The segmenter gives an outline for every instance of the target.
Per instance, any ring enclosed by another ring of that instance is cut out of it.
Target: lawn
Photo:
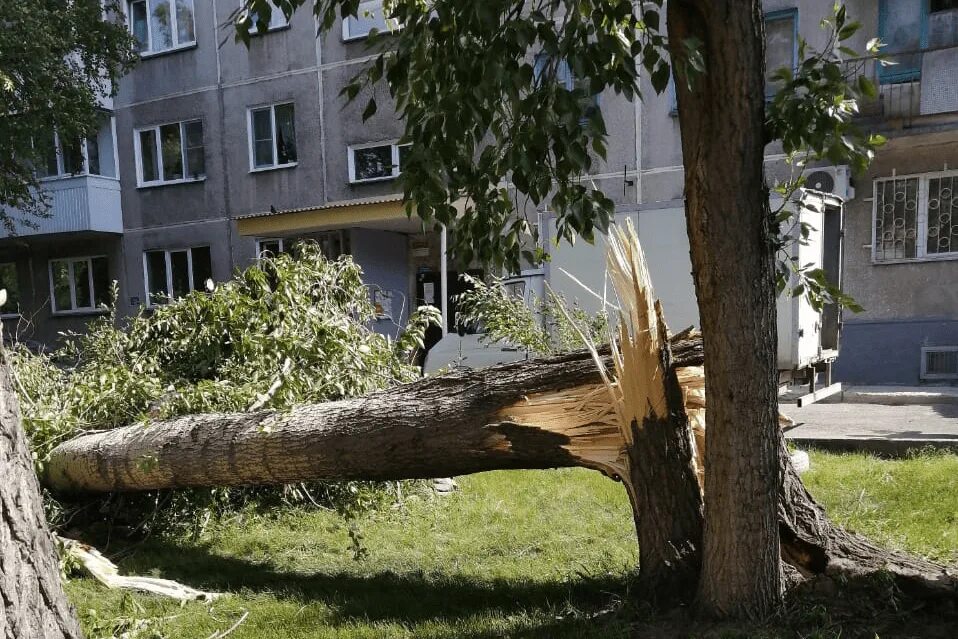
[[[360,540],[336,514],[321,510],[295,510],[269,515],[246,513],[214,524],[200,540],[152,540],[132,548],[112,547],[124,572],[173,578],[193,586],[229,593],[212,605],[193,602],[182,607],[166,599],[107,590],[88,579],[74,579],[67,586],[90,638],[108,637],[137,620],[151,620],[138,637],[206,638],[230,627],[245,611],[250,614],[229,638],[363,638],[610,637],[647,636],[641,629],[658,623],[652,612],[630,602],[629,592],[637,551],[630,511],[622,487],[594,472],[582,470],[491,472],[459,479],[462,491],[450,497],[411,495],[391,509],[361,516],[354,524]],[[886,461],[852,455],[815,454],[806,483],[838,521],[888,544],[953,562],[958,560],[958,455],[929,455],[903,461]]]

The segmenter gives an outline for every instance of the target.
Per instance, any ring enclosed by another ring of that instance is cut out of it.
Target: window
[[[195,44],[194,11],[194,0],[131,0],[128,4],[128,18],[130,22],[130,29],[141,53],[156,53]]]
[[[896,64],[878,67],[880,83],[888,84],[915,81],[921,77],[921,55],[913,52],[920,51],[927,43],[928,18],[927,11],[928,5],[925,1],[907,0],[879,0],[879,36],[885,45],[881,52]]]
[[[38,178],[55,178],[79,175],[97,175],[115,177],[115,171],[113,147],[113,119],[104,114],[99,131],[94,135],[84,140],[77,140],[71,143],[56,131],[46,130],[32,137],[33,146],[40,151],[41,159],[34,169]]]
[[[265,254],[272,256],[276,256],[285,253],[288,246],[288,240],[281,238],[263,238],[256,241],[256,252],[257,258],[261,257]]]
[[[332,261],[350,252],[349,231],[335,230],[312,233],[304,236],[281,238],[261,238],[256,240],[256,252],[257,258],[263,257],[266,252],[273,257],[282,254],[291,254],[295,256],[299,254],[298,248],[302,244],[317,244],[326,259]]]
[[[922,353],[920,378],[924,380],[941,380],[958,379],[958,346],[937,346],[935,347],[922,347],[921,352]]]
[[[144,267],[148,299],[148,305],[153,306],[163,304],[199,288],[205,287],[207,280],[212,280],[211,251],[209,246],[203,246],[177,250],[162,250],[148,251],[144,253]]]
[[[6,302],[0,309],[0,317],[11,317],[19,315],[20,307],[20,296],[18,276],[16,265],[14,262],[5,262],[0,264],[0,289],[6,290]]]
[[[288,26],[288,21],[285,15],[281,9],[277,8],[275,4],[271,2],[272,8],[269,21],[264,27],[264,32],[280,29]],[[254,11],[249,14],[252,24],[249,33],[252,36],[262,33],[259,31],[261,19],[259,15]]]
[[[355,183],[380,181],[393,179],[398,176],[401,171],[402,162],[410,145],[399,145],[395,143],[379,143],[366,145],[353,146],[348,149],[348,159],[349,181]]]
[[[765,18],[766,46],[766,96],[771,98],[777,91],[781,83],[771,80],[772,75],[781,68],[795,69],[797,65],[797,11],[793,9],[768,13]]]
[[[583,110],[583,115],[581,119],[583,123],[598,111],[598,94],[593,95],[589,93],[590,87],[587,79],[574,75],[567,61],[563,59],[556,64],[554,69],[555,81],[569,92],[578,91],[584,96],[581,100],[581,106]],[[548,54],[540,53],[535,58],[533,71],[536,84],[540,83],[544,74],[551,72],[550,65],[553,57]]]
[[[368,37],[373,28],[378,32],[395,31],[402,27],[396,19],[387,19],[384,14],[382,4],[379,0],[362,2],[359,4],[356,17],[347,17],[343,19],[343,32],[342,36],[344,41],[354,40]]]
[[[64,140],[55,132],[46,132],[34,138],[34,145],[41,150],[43,157],[42,163],[35,168],[39,178],[61,177],[85,173],[86,163],[85,159],[90,143],[96,148],[96,140],[88,141],[77,141],[73,143]],[[91,173],[99,173],[99,166],[98,151],[93,151],[96,155],[96,165],[91,164]]]
[[[875,262],[924,259],[958,258],[958,171],[953,171],[910,176],[899,176],[875,181],[873,258]]]
[[[64,313],[96,310],[109,302],[110,283],[107,258],[102,256],[50,260],[49,271],[52,304],[54,313]]]
[[[134,138],[138,171],[138,185],[143,186],[199,180],[205,178],[205,156],[203,142],[203,126],[200,120],[172,123],[137,130]]]
[[[297,159],[294,119],[294,107],[292,103],[287,103],[249,110],[250,165],[252,170],[286,167],[296,165]]]

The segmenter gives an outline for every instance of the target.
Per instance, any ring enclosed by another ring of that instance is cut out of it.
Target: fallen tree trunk
[[[140,424],[84,435],[63,443],[53,451],[45,467],[44,483],[58,492],[127,491],[173,488],[280,484],[314,480],[391,480],[453,476],[488,470],[585,466],[619,478],[623,471],[623,444],[597,367],[589,351],[458,372],[397,387],[364,397],[299,407],[287,412],[267,410],[250,413],[193,415],[160,422]],[[684,337],[671,345],[675,366],[701,364],[701,339]],[[535,423],[524,422],[531,414],[539,416]]]

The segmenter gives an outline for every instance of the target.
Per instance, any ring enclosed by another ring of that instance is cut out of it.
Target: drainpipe
[[[447,257],[447,229],[443,224],[440,237],[440,274],[442,325],[443,336],[448,333],[448,280]]]

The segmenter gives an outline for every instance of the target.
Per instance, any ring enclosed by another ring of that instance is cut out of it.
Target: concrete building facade
[[[141,44],[142,60],[121,82],[119,93],[105,108],[101,134],[73,149],[51,139],[54,155],[42,184],[52,197],[51,216],[0,238],[0,284],[15,292],[3,315],[6,334],[51,345],[62,331],[80,330],[108,296],[109,281],[118,281],[120,316],[202,286],[208,276],[219,282],[255,260],[260,250],[284,250],[299,237],[319,240],[331,257],[348,251],[365,270],[371,298],[383,310],[376,329],[395,335],[417,303],[449,304],[440,294],[441,238],[405,216],[395,177],[401,169],[401,126],[384,87],[377,87],[378,113],[362,122],[363,96],[348,104],[339,92],[371,56],[364,38],[370,27],[387,27],[377,1],[360,3],[367,16],[340,24],[319,38],[312,13],[301,9],[288,23],[276,14],[267,33],[252,36],[249,48],[234,41],[232,22],[240,0],[182,1],[170,12],[170,0],[133,0],[125,3],[128,23]],[[845,317],[842,349],[835,369],[842,380],[867,383],[948,382],[949,352],[958,352],[958,247],[958,202],[947,188],[958,188],[958,10],[948,0],[849,0],[847,13],[864,24],[850,46],[863,51],[866,39],[878,33],[900,63],[891,72],[867,59],[851,62],[880,83],[880,100],[863,106],[861,123],[890,138],[867,174],[837,180],[845,198],[844,286],[867,311]],[[616,203],[618,221],[630,217],[638,227],[669,322],[675,328],[698,323],[685,230],[681,149],[673,90],[657,97],[646,80],[641,102],[610,93],[597,97],[610,134],[606,159],[597,161],[589,179]],[[831,0],[766,0],[770,67],[796,62],[798,37],[822,45],[819,20],[831,10]],[[569,271],[594,291],[604,291],[603,263],[594,249],[581,244],[550,246],[553,260],[544,267],[548,280],[587,307],[597,302],[564,275]],[[782,155],[769,149],[769,174],[781,171]],[[547,240],[552,216],[545,206],[538,212]]]

